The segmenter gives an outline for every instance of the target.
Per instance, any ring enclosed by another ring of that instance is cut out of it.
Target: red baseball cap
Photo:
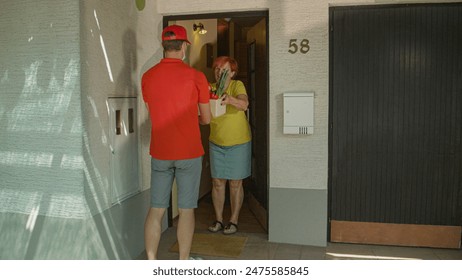
[[[162,41],[175,40],[181,40],[185,41],[190,44],[191,44],[188,39],[187,37],[187,33],[185,28],[181,26],[177,25],[169,25],[171,26],[167,26],[162,32]],[[174,33],[174,35],[168,36],[165,35],[166,32],[170,32]]]

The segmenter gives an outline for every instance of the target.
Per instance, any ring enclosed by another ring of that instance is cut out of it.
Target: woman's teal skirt
[[[232,146],[219,146],[209,141],[209,146],[211,170],[211,178],[225,179],[238,180],[246,178],[251,175],[251,141],[243,144]]]

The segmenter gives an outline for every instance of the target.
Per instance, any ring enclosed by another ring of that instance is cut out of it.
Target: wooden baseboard
[[[262,207],[261,205],[253,195],[249,192],[246,194],[249,207],[249,208],[261,225],[265,230],[266,231],[268,231],[267,210]]]
[[[331,220],[331,242],[355,243],[364,244],[392,245],[418,247],[447,248],[453,248],[457,249],[461,248],[461,240],[462,226],[456,226],[419,225],[409,224],[395,224],[381,223],[361,222],[341,221]]]

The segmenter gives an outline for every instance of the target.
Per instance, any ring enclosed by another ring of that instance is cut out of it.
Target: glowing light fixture
[[[198,23],[200,24],[193,24],[193,30],[196,31],[198,30],[198,33],[201,34],[206,34],[207,32],[207,31],[202,23]]]

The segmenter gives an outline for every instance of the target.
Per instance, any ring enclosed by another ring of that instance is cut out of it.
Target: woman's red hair
[[[214,69],[222,66],[228,62],[230,66],[232,72],[235,72],[235,76],[237,74],[238,70],[238,64],[236,60],[230,57],[226,56],[220,56],[215,59],[213,63],[212,69]]]

